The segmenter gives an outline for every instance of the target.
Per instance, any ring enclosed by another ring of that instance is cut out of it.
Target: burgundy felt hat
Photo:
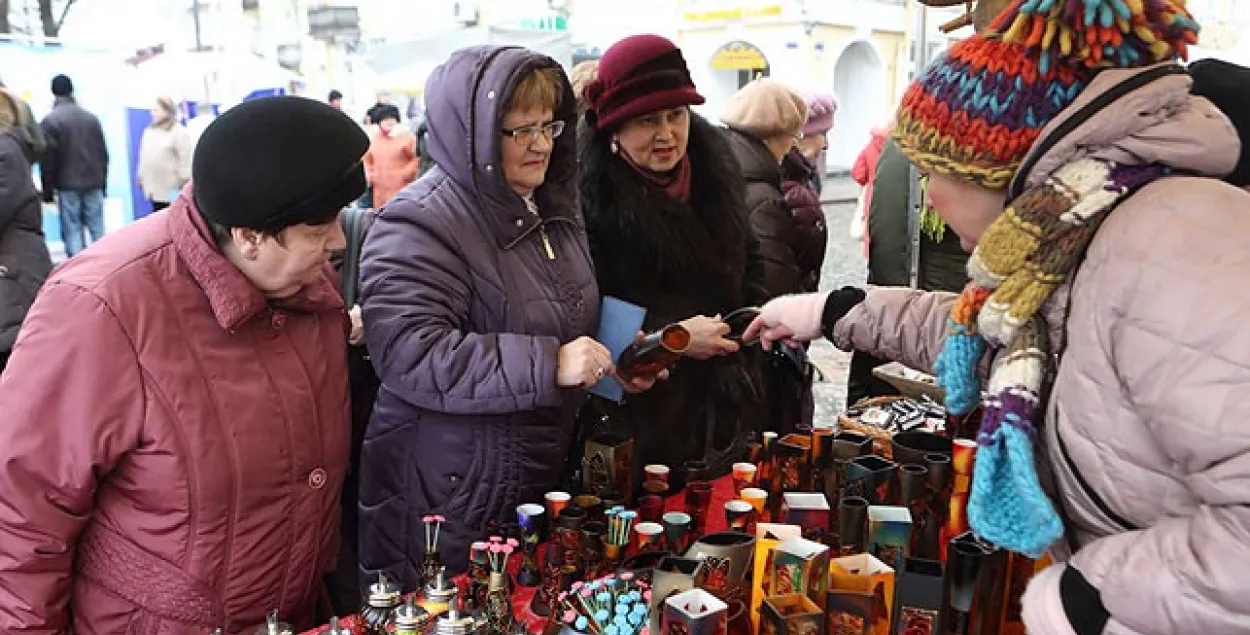
[[[588,106],[587,121],[597,129],[613,129],[633,118],[669,108],[703,104],[705,100],[696,89],[681,51],[669,40],[661,36],[645,34],[626,37],[610,47],[599,61],[598,78],[586,86],[584,98]]]

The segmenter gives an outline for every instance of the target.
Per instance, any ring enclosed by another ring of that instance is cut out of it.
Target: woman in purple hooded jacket
[[[599,298],[577,196],[574,120],[576,106],[567,77],[553,59],[519,47],[475,47],[457,51],[431,75],[426,88],[430,151],[437,166],[390,201],[378,214],[363,249],[361,276],[366,341],[382,383],[363,444],[360,492],[360,569],[365,580],[382,571],[408,589],[415,588],[426,541],[421,518],[433,514],[445,517],[438,549],[450,574],[465,570],[469,546],[490,520],[503,521],[522,502],[539,502],[565,471],[580,392],[614,370],[608,350],[588,336],[597,325]]]

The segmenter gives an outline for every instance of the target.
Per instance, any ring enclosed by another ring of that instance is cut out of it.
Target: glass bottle
[[[632,344],[623,351],[618,359],[617,370],[622,380],[629,381],[635,378],[643,378],[654,377],[677,361],[689,346],[691,335],[685,328],[678,324],[673,324],[646,335],[640,340]]]

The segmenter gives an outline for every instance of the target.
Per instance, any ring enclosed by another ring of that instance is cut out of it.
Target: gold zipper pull
[[[540,234],[548,260],[555,260],[556,258],[554,251],[545,228],[540,227]]]

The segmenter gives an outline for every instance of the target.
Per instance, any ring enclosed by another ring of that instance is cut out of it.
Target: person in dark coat
[[[822,165],[837,108],[837,99],[830,93],[813,93],[806,96],[807,120],[802,129],[802,139],[782,158],[781,169],[782,190],[793,219],[795,236],[794,240],[796,263],[799,268],[803,290],[811,292],[818,289],[828,242],[828,230],[820,195],[824,176],[818,166]]]
[[[57,202],[60,215],[61,231],[67,256],[74,256],[84,248],[84,229],[94,243],[104,236],[104,201],[109,156],[101,124],[96,116],[77,104],[72,81],[66,75],[57,75],[50,84],[55,98],[53,109],[40,123],[47,141],[47,148],[41,167],[44,202]]]
[[[36,153],[25,127],[26,119],[22,104],[7,91],[0,89],[0,374],[4,370],[23,321],[38,291],[50,272],[52,264],[42,230],[42,216],[39,196],[31,177],[31,163]]]
[[[800,285],[806,292],[818,290],[828,241],[828,231],[819,192],[813,184],[815,169],[814,165],[805,159],[797,148],[792,150],[783,158],[781,168],[781,185],[785,202],[791,213],[795,236],[794,240],[795,258],[800,274]]]
[[[339,500],[346,473],[350,426],[346,372],[346,314],[326,256],[345,245],[336,215],[365,188],[362,159],[369,141],[353,121],[323,103],[300,97],[266,97],[237,104],[208,125],[195,148],[191,181],[171,206],[126,226],[55,269],[33,302],[0,383],[0,630],[6,633],[128,635],[141,631],[166,635],[202,635],[215,629],[231,635],[254,634],[271,610],[298,633],[315,625],[326,573],[333,568],[339,541]]]
[[[729,99],[720,120],[727,126],[726,139],[746,181],[746,203],[752,228],[759,242],[765,268],[764,283],[770,297],[799,292],[804,289],[803,274],[798,265],[797,257],[799,237],[782,189],[780,162],[795,146],[807,117],[807,106],[802,96],[776,80],[761,78],[748,84]]]
[[[693,334],[690,348],[673,369],[670,378],[644,394],[628,397],[623,407],[593,398],[585,419],[634,436],[638,464],[661,463],[677,468],[687,460],[707,460],[712,475],[724,473],[741,454],[749,433],[761,424],[761,383],[756,355],[726,338],[731,327],[717,317],[767,298],[758,243],[749,228],[742,175],[720,131],[688,108],[704,102],[694,86],[680,50],[666,38],[639,34],[616,43],[600,58],[599,77],[587,87],[586,127],[580,146],[582,203],[601,292],[646,308],[645,331],[680,322]]]
[[[10,97],[17,101],[23,114],[23,122],[21,126],[26,132],[33,150],[33,159],[29,162],[33,165],[42,160],[47,147],[47,141],[38,120],[34,116],[31,106],[15,94],[10,93]],[[0,89],[8,89],[4,82],[0,79]]]
[[[445,517],[437,549],[451,574],[466,570],[469,546],[490,522],[514,519],[517,504],[540,502],[565,474],[581,392],[615,370],[608,350],[590,337],[598,323],[599,297],[576,193],[575,104],[568,80],[555,60],[524,48],[483,46],[459,50],[432,73],[426,88],[430,149],[437,167],[398,194],[376,217],[364,245],[361,277],[366,341],[382,383],[364,439],[360,488],[360,565],[363,582],[382,572],[411,590],[417,586],[426,538],[421,519],[430,513]]]
[[[875,286],[909,286],[911,275],[911,235],[909,207],[910,165],[894,140],[886,140],[876,165],[872,196],[867,217],[869,228],[868,283]],[[969,254],[962,249],[959,237],[934,213],[925,206],[922,210],[919,243],[918,287],[930,291],[959,291],[965,283]],[[897,388],[873,375],[873,369],[887,362],[862,351],[853,351],[848,374],[848,405],[866,398],[898,394]]]

